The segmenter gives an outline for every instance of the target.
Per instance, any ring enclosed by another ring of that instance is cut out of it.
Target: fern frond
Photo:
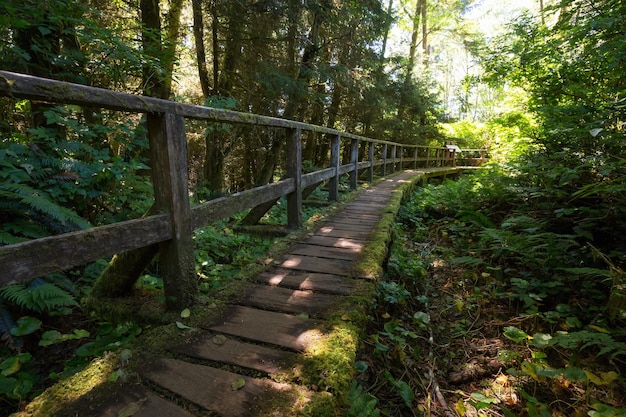
[[[13,284],[0,289],[0,297],[3,297],[6,301],[15,305],[23,309],[31,310],[38,313],[48,313],[60,307],[78,306],[78,304],[71,294],[53,284],[44,282],[40,284],[36,281],[28,286],[21,284]]]
[[[12,200],[23,205],[23,208],[28,208],[32,210],[49,216],[62,223],[70,223],[82,228],[89,228],[90,224],[71,210],[56,204],[47,198],[45,194],[25,184],[4,184],[0,186],[0,197],[7,200]]]

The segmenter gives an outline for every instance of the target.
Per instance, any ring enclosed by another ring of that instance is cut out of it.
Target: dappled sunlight
[[[283,273],[279,273],[275,274],[271,277],[270,277],[268,281],[270,285],[279,285],[288,274],[287,272]]]
[[[298,345],[302,346],[306,351],[310,350],[312,346],[318,346],[320,341],[324,340],[324,334],[321,330],[317,329],[309,329],[311,330],[306,330],[301,333],[296,337],[296,341]]]
[[[347,248],[354,249],[360,251],[364,246],[364,244],[351,239],[339,238],[338,238],[333,246],[336,247]]]
[[[302,262],[301,259],[294,257],[290,257],[290,258],[284,261],[281,265],[282,267],[289,268],[295,268],[299,266]]]

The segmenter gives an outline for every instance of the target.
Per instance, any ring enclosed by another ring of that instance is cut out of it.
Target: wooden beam
[[[289,229],[296,229],[302,227],[302,154],[301,129],[289,129],[287,133],[287,144],[286,153],[287,159],[286,163],[287,171],[287,176],[293,180],[294,190],[286,196],[287,202],[287,225]]]
[[[81,265],[122,252],[157,243],[170,239],[172,234],[168,215],[162,214],[140,219],[136,219],[64,234],[56,236],[52,236],[6,246],[0,247],[0,286],[21,282]]]
[[[159,258],[164,284],[166,304],[169,309],[182,309],[192,305],[197,301],[198,292],[192,231],[192,223],[188,188],[186,139],[184,117],[169,113],[163,114],[154,114],[149,113],[147,117],[148,135],[150,140],[151,158],[151,170],[156,208],[169,214],[172,227],[172,239],[161,244]]]
[[[329,201],[338,201],[338,192],[340,172],[339,173],[340,159],[340,140],[342,138],[338,135],[336,135],[331,138],[330,161],[330,168],[334,170],[334,176],[330,179],[329,184]]]

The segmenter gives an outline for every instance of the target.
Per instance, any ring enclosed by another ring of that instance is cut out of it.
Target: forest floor
[[[541,351],[528,343],[533,339],[521,329],[541,331],[542,325],[539,316],[520,314],[518,302],[501,290],[497,271],[485,272],[454,262],[467,253],[457,253],[452,239],[447,236],[445,222],[433,222],[418,244],[399,226],[388,263],[385,282],[379,283],[376,299],[357,359],[357,378],[351,393],[352,408],[348,415],[361,416],[454,416],[605,417],[626,416],[626,388],[620,361],[606,361],[596,358],[593,352],[584,354],[557,349]],[[568,363],[574,357],[579,367],[554,368],[547,363]],[[566,372],[584,368],[583,375],[576,378]]]

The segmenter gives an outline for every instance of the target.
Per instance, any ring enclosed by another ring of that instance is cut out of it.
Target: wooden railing
[[[399,169],[455,166],[455,154],[444,147],[416,146],[377,140],[318,126],[277,118],[180,103],[7,72],[0,70],[0,95],[57,104],[70,104],[128,112],[142,113],[146,115],[151,154],[151,170],[157,214],[146,217],[0,247],[0,286],[27,280],[54,272],[64,270],[125,251],[160,243],[161,262],[166,289],[186,279],[195,279],[193,266],[187,264],[194,261],[192,231],[247,209],[261,208],[264,214],[281,196],[286,196],[288,227],[296,228],[302,225],[302,193],[328,180],[329,200],[337,200],[340,176],[350,174],[350,188],[356,188],[360,173],[365,175],[367,181],[373,181],[376,170],[382,176]],[[190,204],[187,175],[185,118],[286,129],[286,177],[280,181],[243,191],[194,206]],[[330,139],[330,164],[327,168],[304,174],[302,170],[301,135],[303,131],[316,132]],[[341,152],[347,153],[351,156],[347,163],[341,164]]]

